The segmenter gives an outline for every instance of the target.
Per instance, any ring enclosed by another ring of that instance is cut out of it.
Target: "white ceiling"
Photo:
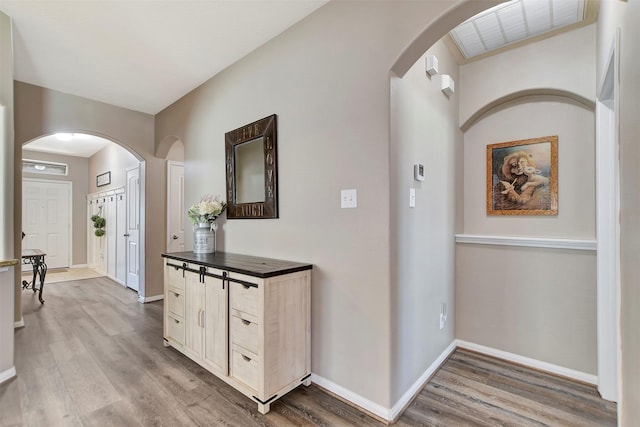
[[[151,0],[42,1],[0,0],[0,10],[12,18],[14,29],[15,80],[24,82],[151,114],[157,113],[216,74],[288,28],[327,2],[328,0]]]
[[[471,18],[452,30],[450,34],[465,58],[469,59],[504,47],[508,45],[577,23],[585,19],[585,0],[512,0],[485,11]]]
[[[106,139],[100,137],[84,134],[73,134],[73,138],[68,141],[62,141],[57,139],[55,135],[46,136],[33,141],[23,146],[23,150],[28,150],[56,154],[87,158],[92,156],[99,151],[112,142]],[[29,156],[25,152],[24,156]]]

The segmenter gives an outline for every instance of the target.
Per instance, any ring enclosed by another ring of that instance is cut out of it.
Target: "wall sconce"
[[[427,55],[425,59],[425,66],[427,75],[432,76],[438,73],[438,60],[436,56],[434,55]]]
[[[455,91],[455,84],[454,80],[448,75],[444,74],[440,77],[442,77],[441,84],[441,91],[448,97],[454,93]]]

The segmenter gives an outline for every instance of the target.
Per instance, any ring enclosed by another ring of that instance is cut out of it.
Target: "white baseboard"
[[[416,395],[420,393],[429,380],[437,371],[450,355],[458,348],[466,349],[490,356],[502,359],[538,370],[547,372],[597,386],[597,376],[568,368],[488,347],[461,340],[455,339],[438,357],[391,408],[387,408],[372,401],[327,379],[312,373],[311,378],[312,382],[358,407],[384,420],[392,422],[400,416]]]
[[[70,266],[71,269],[85,268],[89,268],[88,264],[75,264]]]
[[[390,409],[384,407],[366,398],[316,374],[312,373],[311,376],[311,381],[321,387],[340,397],[365,410],[385,420],[390,420],[390,416],[391,414]]]
[[[164,295],[162,294],[154,296],[146,297],[140,295],[138,299],[139,302],[141,303],[145,303],[157,301],[162,300],[164,299]]]
[[[399,417],[408,404],[420,393],[430,379],[447,359],[455,350],[457,346],[455,339],[438,357],[402,396],[391,409],[389,421],[395,420],[398,416]]]
[[[15,321],[14,324],[14,329],[23,327],[25,326],[24,319],[22,316],[21,319],[19,321]]]
[[[456,348],[455,339],[425,371],[403,395],[392,408],[388,408],[371,401],[366,398],[316,374],[312,374],[311,378],[312,382],[323,388],[380,418],[391,422],[401,415],[406,406],[413,400],[416,395],[420,393],[430,378],[439,368],[442,364]]]
[[[594,385],[598,384],[597,376],[557,365],[496,349],[458,339],[456,343],[458,347],[509,361],[515,363],[575,380]]]
[[[16,376],[16,371],[15,366],[14,366],[9,369],[5,371],[0,373],[0,384]]]

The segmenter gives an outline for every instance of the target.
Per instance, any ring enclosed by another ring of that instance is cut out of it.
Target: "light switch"
[[[347,189],[345,190],[341,190],[341,208],[357,208],[357,189]]]
[[[409,207],[413,208],[414,206],[415,208],[416,200],[415,188],[410,188],[409,197]]]

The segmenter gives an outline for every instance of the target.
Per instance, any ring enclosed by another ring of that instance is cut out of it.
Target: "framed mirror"
[[[267,218],[278,218],[277,183],[277,141],[276,116],[275,114],[226,133],[225,138],[226,183],[227,199],[227,218],[232,219]]]

